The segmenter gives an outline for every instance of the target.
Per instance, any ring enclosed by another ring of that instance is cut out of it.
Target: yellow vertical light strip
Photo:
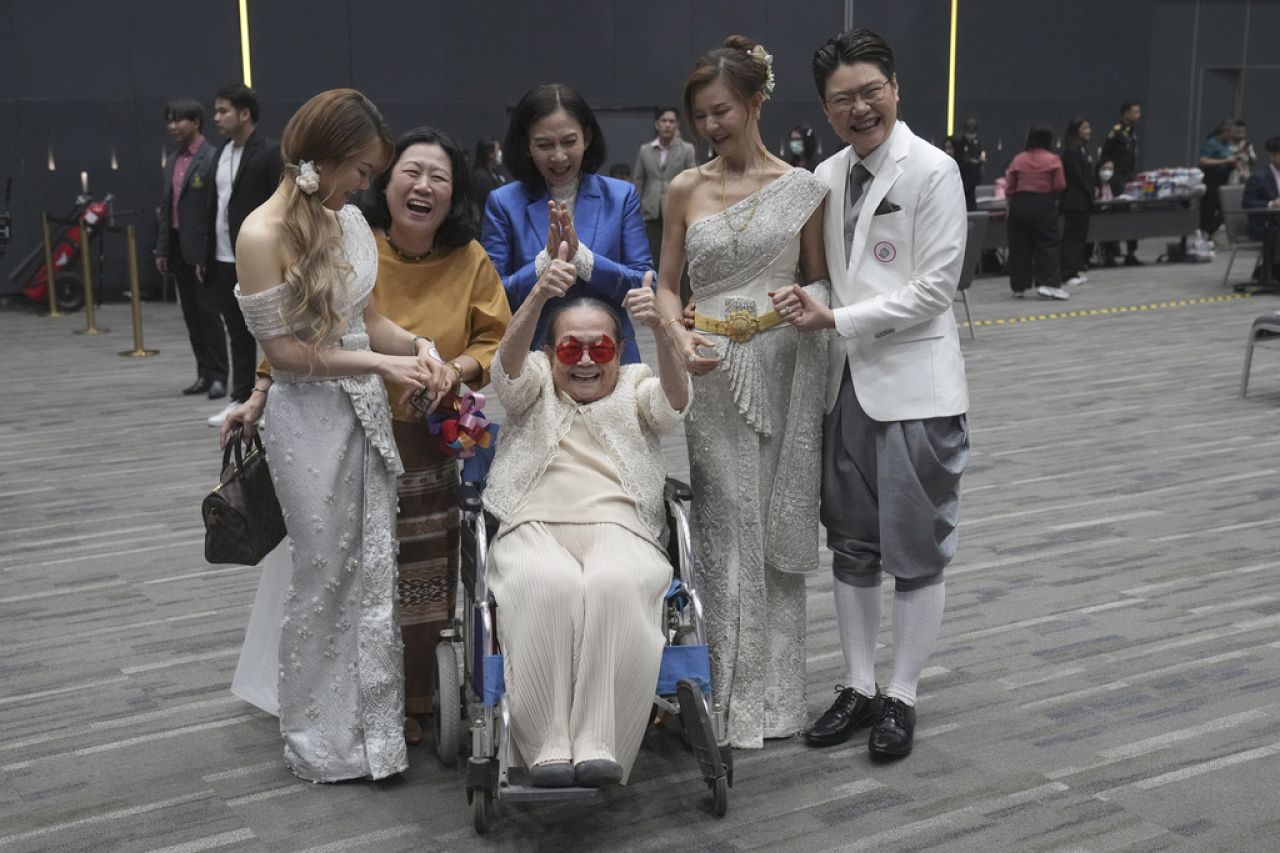
[[[247,8],[247,0],[238,0],[239,10],[240,35],[243,71],[243,81],[245,86],[252,88],[248,15]]]
[[[958,0],[951,0],[951,16],[950,25],[947,112],[947,136],[953,135],[954,131],[956,72],[957,15]]]

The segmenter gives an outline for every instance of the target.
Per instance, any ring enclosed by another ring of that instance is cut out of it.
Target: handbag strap
[[[236,425],[228,434],[226,446],[224,447],[222,468],[224,472],[230,464],[231,456],[234,450],[237,474],[242,471],[244,462],[243,444],[245,443],[242,426]],[[253,450],[265,456],[265,451],[259,434],[255,432],[252,438]]]

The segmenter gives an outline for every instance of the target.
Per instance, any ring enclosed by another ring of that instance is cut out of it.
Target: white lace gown
[[[286,765],[300,778],[326,782],[365,777],[380,779],[408,767],[403,728],[403,662],[395,594],[396,566],[394,551],[395,477],[403,471],[392,435],[383,381],[372,375],[317,379],[276,370],[265,417],[264,440],[269,464],[289,535],[291,563],[279,636],[278,705]],[[331,345],[354,351],[370,349],[362,312],[372,295],[378,254],[370,228],[356,208],[349,206],[338,212],[344,254],[354,273],[335,283],[335,305],[348,322],[343,335]],[[287,288],[283,284],[254,295],[237,294],[248,327],[260,342],[286,333]]]
[[[764,739],[795,735],[806,726],[805,675],[805,573],[817,568],[821,430],[827,362],[826,333],[801,334],[786,324],[759,333],[741,344],[703,332],[715,342],[723,364],[710,374],[692,379],[695,391],[686,427],[693,498],[694,550],[707,614],[715,696],[728,706],[728,741],[737,748],[760,748]],[[738,308],[759,316],[773,308],[768,292],[797,281],[801,229],[828,190],[806,170],[794,169],[738,204],[689,227],[686,240],[690,279],[699,314],[720,319]],[[830,298],[825,283],[806,286],[825,304]]]

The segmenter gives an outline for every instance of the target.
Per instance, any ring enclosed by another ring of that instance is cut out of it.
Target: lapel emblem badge
[[[192,177],[191,188],[195,190],[203,189],[204,185],[204,181],[201,175],[198,174]]]
[[[892,243],[888,241],[879,241],[873,248],[873,254],[876,259],[882,263],[891,263],[896,257],[896,249]]]

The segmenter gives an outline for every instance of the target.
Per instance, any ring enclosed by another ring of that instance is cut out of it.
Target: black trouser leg
[[[1049,195],[1037,195],[1034,202],[1035,213],[1033,231],[1033,259],[1036,286],[1045,287],[1060,287],[1059,269],[1060,263],[1060,245],[1058,227],[1058,219],[1055,199]]]
[[[1135,239],[1131,239],[1126,242],[1127,256],[1130,257],[1135,257],[1138,245],[1138,241]]]
[[[1067,280],[1081,273],[1084,269],[1086,241],[1090,215],[1088,211],[1079,211],[1069,210],[1062,213],[1063,222],[1061,256],[1061,279]]]
[[[248,399],[253,387],[257,362],[256,340],[248,329],[234,292],[237,279],[234,263],[216,262],[206,277],[206,284],[215,298],[230,341],[231,361],[231,375],[230,398],[238,403]]]
[[[1030,234],[1021,218],[1016,215],[1012,201],[1007,222],[1008,252],[1006,265],[1010,280],[1011,289],[1016,293],[1024,292],[1030,287],[1032,278],[1031,258],[1032,250],[1032,242]]]
[[[227,381],[227,359],[222,321],[216,305],[211,297],[210,289],[197,280],[195,267],[184,260],[175,252],[169,259],[169,268],[175,280],[184,320],[188,330],[191,347],[196,360],[198,375],[210,381]],[[177,245],[177,235],[174,231],[171,245]]]

